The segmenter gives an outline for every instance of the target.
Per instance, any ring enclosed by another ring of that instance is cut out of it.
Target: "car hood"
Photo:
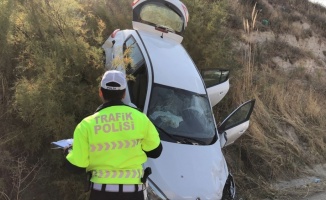
[[[144,46],[147,50],[151,65],[153,69],[153,81],[156,83],[172,87],[174,87],[194,92],[198,94],[206,94],[205,86],[203,81],[198,70],[193,61],[184,48],[181,44],[169,39],[165,38],[161,38],[149,33],[142,31],[138,31],[139,35],[143,42]]]
[[[150,159],[143,165],[146,167],[151,167],[152,173],[149,177],[160,189],[168,199],[196,199],[198,198],[202,200],[207,199],[221,199],[224,186],[228,175],[228,171],[225,159],[223,155],[218,140],[215,144],[206,146],[182,144],[166,142],[162,141],[163,149],[161,156],[156,159]]]

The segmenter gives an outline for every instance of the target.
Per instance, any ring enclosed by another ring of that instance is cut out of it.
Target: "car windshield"
[[[151,3],[144,5],[141,9],[140,13],[140,17],[143,22],[146,22],[152,25],[156,25],[157,27],[164,28],[168,31],[175,32],[181,32],[183,27],[183,20],[176,12],[165,5],[161,3]]]
[[[148,116],[155,125],[163,137],[160,138],[163,140],[191,144],[199,144],[206,145],[211,144],[216,136],[216,132],[214,120],[207,95],[198,94],[185,90],[154,84],[152,91],[148,112]]]

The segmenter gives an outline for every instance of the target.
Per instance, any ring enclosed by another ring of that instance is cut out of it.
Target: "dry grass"
[[[252,8],[256,4],[256,8],[258,12],[257,21],[257,28],[261,31],[271,30],[275,33],[281,34],[293,32],[292,25],[293,22],[299,22],[301,23],[306,22],[312,25],[313,29],[313,32],[324,37],[326,34],[324,28],[326,25],[326,8],[316,4],[313,4],[306,0],[292,0],[288,1],[276,0],[260,0],[254,1],[246,0],[243,0],[231,3],[232,7],[236,10],[238,15],[248,18],[250,17],[249,14]],[[271,23],[267,26],[262,24],[262,20],[267,20]]]
[[[254,69],[254,81],[251,89],[252,95],[256,100],[255,109],[251,118],[251,125],[247,134],[240,139],[229,153],[228,157],[236,158],[236,161],[229,161],[238,180],[241,192],[247,197],[253,196],[248,190],[261,191],[261,195],[272,194],[276,194],[277,191],[273,191],[269,184],[274,180],[286,180],[300,175],[303,171],[305,166],[325,161],[326,152],[324,130],[326,130],[326,112],[324,108],[326,96],[325,93],[320,93],[313,88],[312,84],[308,82],[304,84],[300,77],[289,79],[285,73],[272,70],[266,66],[259,72]],[[232,94],[234,98],[241,102],[248,98],[242,94],[243,81],[242,76],[238,76],[237,81],[233,80],[233,90]],[[248,186],[248,177],[257,183]]]
[[[129,81],[134,81],[135,79],[135,77],[131,74],[128,73],[129,70],[132,70],[133,66],[134,68],[133,62],[134,62],[131,55],[132,55],[132,47],[129,47],[125,49],[122,55],[118,53],[115,54],[115,58],[112,61],[112,65],[110,69],[117,69],[121,70],[121,69],[125,70],[126,74],[126,79]],[[118,52],[122,52],[122,46],[120,50],[120,48],[115,49],[117,53]]]
[[[243,102],[249,98],[256,98],[256,104],[251,119],[251,124],[247,133],[225,151],[226,157],[230,165],[231,171],[235,175],[240,196],[245,199],[262,199],[267,198],[276,199],[288,199],[305,196],[308,190],[316,192],[319,188],[312,185],[299,189],[280,190],[273,187],[272,183],[278,180],[288,180],[304,175],[306,167],[318,163],[326,162],[326,137],[324,133],[326,129],[326,90],[325,70],[309,71],[303,66],[298,66],[285,71],[271,62],[270,58],[278,56],[284,60],[294,64],[298,60],[314,58],[311,54],[305,50],[290,45],[276,37],[276,40],[258,44],[246,43],[246,49],[242,49],[240,61],[244,67],[237,72],[233,72],[232,87],[229,95],[233,102]],[[275,33],[286,33],[296,35],[298,40],[310,37],[318,32],[320,27],[325,27],[322,21],[324,14],[322,9],[316,10],[316,14],[321,17],[315,19],[313,29],[302,32],[293,32],[292,27],[292,22],[299,22],[315,7],[308,3],[297,0],[287,1],[271,1],[263,0],[253,5],[251,1],[241,1],[240,5],[233,2],[232,8],[237,10],[238,16],[250,20],[244,20],[244,34],[249,35],[259,28],[261,20],[265,17],[270,17],[271,23],[271,30]],[[257,16],[253,14],[259,5],[269,10],[265,13],[257,12]],[[294,6],[294,2],[302,4]],[[303,11],[304,7],[309,9]],[[251,22],[256,21],[256,25]]]

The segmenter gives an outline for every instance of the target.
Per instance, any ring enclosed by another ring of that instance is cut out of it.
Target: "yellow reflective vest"
[[[87,171],[92,171],[92,175],[91,182],[105,184],[141,184],[140,178],[143,174],[142,164],[148,159],[144,151],[150,151],[158,147],[160,143],[160,139],[157,130],[145,114],[131,107],[123,105],[115,105],[107,107],[84,119],[78,124],[74,132],[73,141],[73,146],[72,150],[66,157],[69,162],[74,165],[82,168],[86,168]]]

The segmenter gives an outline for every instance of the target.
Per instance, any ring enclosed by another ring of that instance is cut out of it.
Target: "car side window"
[[[124,55],[131,59],[131,61],[128,65],[126,69],[126,75],[132,78],[128,80],[128,86],[130,98],[132,103],[136,105],[139,110],[143,111],[144,109],[145,101],[147,92],[148,80],[148,75],[146,63],[142,53],[136,41],[133,36],[131,36],[125,41],[124,46]]]

